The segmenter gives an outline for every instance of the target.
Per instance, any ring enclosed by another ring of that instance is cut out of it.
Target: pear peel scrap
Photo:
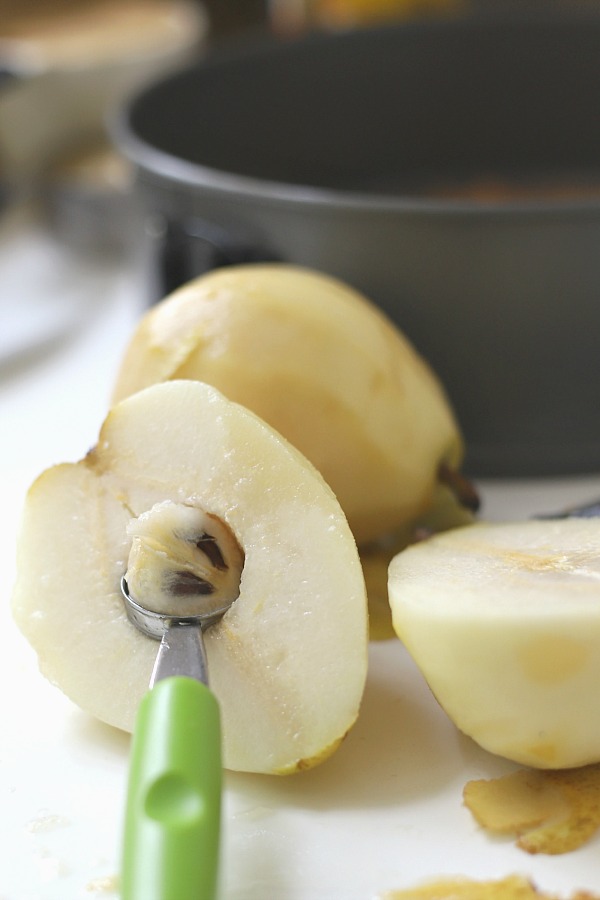
[[[463,878],[442,879],[410,889],[389,891],[381,895],[377,900],[562,900],[556,895],[539,891],[531,880],[518,875],[512,875],[500,880],[484,882]],[[600,900],[599,896],[585,891],[577,891],[563,900]]]
[[[561,770],[538,770],[522,769],[496,779],[469,781],[463,790],[463,801],[480,826],[494,834],[517,836],[516,846],[531,854],[559,855],[578,849],[592,838],[600,827],[600,764],[573,769]]]

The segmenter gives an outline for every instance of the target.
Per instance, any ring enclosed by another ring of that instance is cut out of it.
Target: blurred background
[[[141,86],[165,72],[231,44],[238,45],[267,37],[276,41],[296,38],[312,31],[332,31],[477,14],[504,9],[597,8],[597,0],[375,0],[0,0],[0,192],[4,205],[14,197],[37,201],[48,223],[58,228],[58,234],[83,246],[87,242],[115,245],[131,234],[130,173],[106,134],[107,113]]]
[[[106,125],[111,115],[142,87],[190,63],[261,41],[283,46],[312,33],[353,32],[400,23],[431,23],[469,17],[489,17],[505,11],[600,13],[599,0],[201,0],[0,0],[0,401],[22,420],[32,419],[22,411],[43,386],[54,384],[58,394],[79,378],[96,389],[96,405],[85,405],[92,430],[104,411],[120,351],[143,310],[155,299],[141,235],[149,227],[140,208],[132,166],[116,148]],[[600,456],[600,425],[589,424],[600,398],[592,394],[585,357],[573,370],[573,391],[584,404],[572,407],[569,384],[553,391],[564,396],[563,433],[587,418],[587,425],[573,443],[585,444],[586,467]],[[571,230],[569,267],[562,277],[568,288],[587,267],[591,274],[585,286],[585,316],[595,309],[596,270],[590,270],[589,259],[597,257],[598,197],[597,159],[595,159],[594,209],[587,205],[581,233]],[[541,388],[536,399],[524,403],[520,421],[526,430],[534,420],[529,410],[536,405],[539,425],[530,442],[527,472],[535,470],[539,444],[554,427],[553,410],[542,415],[543,377],[536,373]],[[499,441],[506,424],[486,410],[486,395],[480,381],[480,397],[469,396],[474,418],[488,429],[485,440]],[[502,237],[498,243],[504,255],[496,272],[482,268],[479,280],[498,286],[499,301],[513,289],[506,281],[512,254]],[[566,332],[557,303],[548,321],[554,330],[538,363],[548,371],[556,354],[552,340]],[[45,437],[62,455],[72,423],[68,408]],[[473,268],[470,249],[459,262],[449,243],[445,286],[463,264]],[[557,469],[578,469],[570,447],[556,449]],[[571,338],[574,345],[596,344],[595,322]],[[516,382],[506,394],[504,415],[511,415],[520,386]],[[495,296],[489,291],[489,312],[497,327],[504,328]],[[542,273],[540,291],[553,291],[560,279]],[[477,228],[469,239],[481,252],[484,232]],[[597,116],[582,115],[598,140]],[[433,266],[424,263],[414,279],[427,279]],[[557,119],[562,152],[570,144]],[[598,59],[595,35],[590,35],[591,59]],[[490,349],[482,345],[480,353],[484,365]],[[516,325],[526,361],[522,326]],[[220,120],[224,126],[230,113],[223,108]],[[467,372],[470,395],[476,380]],[[416,309],[420,302],[416,294],[408,299]],[[587,180],[580,191],[593,193]],[[21,451],[18,441],[13,449],[16,460]],[[457,279],[456,297],[463,293]],[[586,109],[595,107],[590,95]],[[311,234],[304,243],[317,243]],[[598,79],[589,78],[590,91]],[[459,364],[465,354],[457,348]]]
[[[271,37],[275,41],[295,38],[311,30],[357,28],[376,23],[425,16],[446,15],[462,8],[467,0],[202,0],[0,0],[0,207],[4,215],[0,225],[0,250],[15,234],[14,216],[20,224],[25,209],[49,230],[48,237],[85,253],[130,253],[138,224],[129,167],[108,138],[106,123],[109,113],[146,82],[230,43],[238,44]],[[1,318],[5,326],[4,344],[9,344],[12,319],[22,344],[22,313],[5,299]],[[0,358],[0,362],[12,353],[9,345]],[[31,318],[32,336],[38,332]]]
[[[57,352],[68,353],[70,340],[80,335],[88,318],[98,325],[98,293],[105,298],[101,306],[108,307],[110,275],[121,285],[127,284],[134,317],[144,305],[146,295],[138,254],[141,223],[131,168],[108,137],[106,123],[110,112],[146,83],[230,43],[238,44],[259,39],[289,40],[315,29],[351,28],[403,18],[449,14],[464,0],[201,0],[0,0],[0,323],[0,385],[4,390],[29,368],[47,367]]]

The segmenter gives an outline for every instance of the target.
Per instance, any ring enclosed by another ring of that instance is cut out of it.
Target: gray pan
[[[110,127],[115,141],[137,169],[137,183],[147,216],[155,299],[211,267],[250,260],[274,259],[314,267],[342,278],[370,296],[396,321],[433,365],[446,386],[467,437],[467,469],[474,475],[555,475],[600,470],[600,17],[588,4],[587,11],[491,14],[308,36],[296,41],[272,41],[219,50],[175,75],[150,85],[121,109]]]

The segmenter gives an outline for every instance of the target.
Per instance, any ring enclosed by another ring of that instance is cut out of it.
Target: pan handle
[[[15,73],[9,69],[0,65],[0,89],[10,82],[14,81],[18,78]]]
[[[154,244],[151,255],[153,272],[153,300],[160,300],[185,283],[211,270],[226,266],[257,262],[277,262],[282,260],[273,250],[260,244],[253,236],[231,228],[224,227],[197,216],[193,216],[179,220],[167,218],[161,215],[152,219],[148,232]]]

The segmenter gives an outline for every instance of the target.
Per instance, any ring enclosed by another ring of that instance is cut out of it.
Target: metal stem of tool
[[[230,606],[191,616],[180,617],[148,610],[131,597],[125,576],[121,586],[128,618],[142,633],[161,642],[148,690],[140,705],[132,745],[125,825],[121,887],[121,900],[213,900],[216,894],[221,806],[221,772],[220,719],[217,701],[207,686],[207,665],[202,630],[218,620]]]
[[[208,685],[208,674],[206,654],[202,631],[221,618],[231,604],[210,613],[188,616],[175,616],[151,611],[139,605],[130,594],[125,576],[120,583],[129,620],[143,633],[161,642],[150,681],[150,687],[160,680],[172,676],[184,674]]]

